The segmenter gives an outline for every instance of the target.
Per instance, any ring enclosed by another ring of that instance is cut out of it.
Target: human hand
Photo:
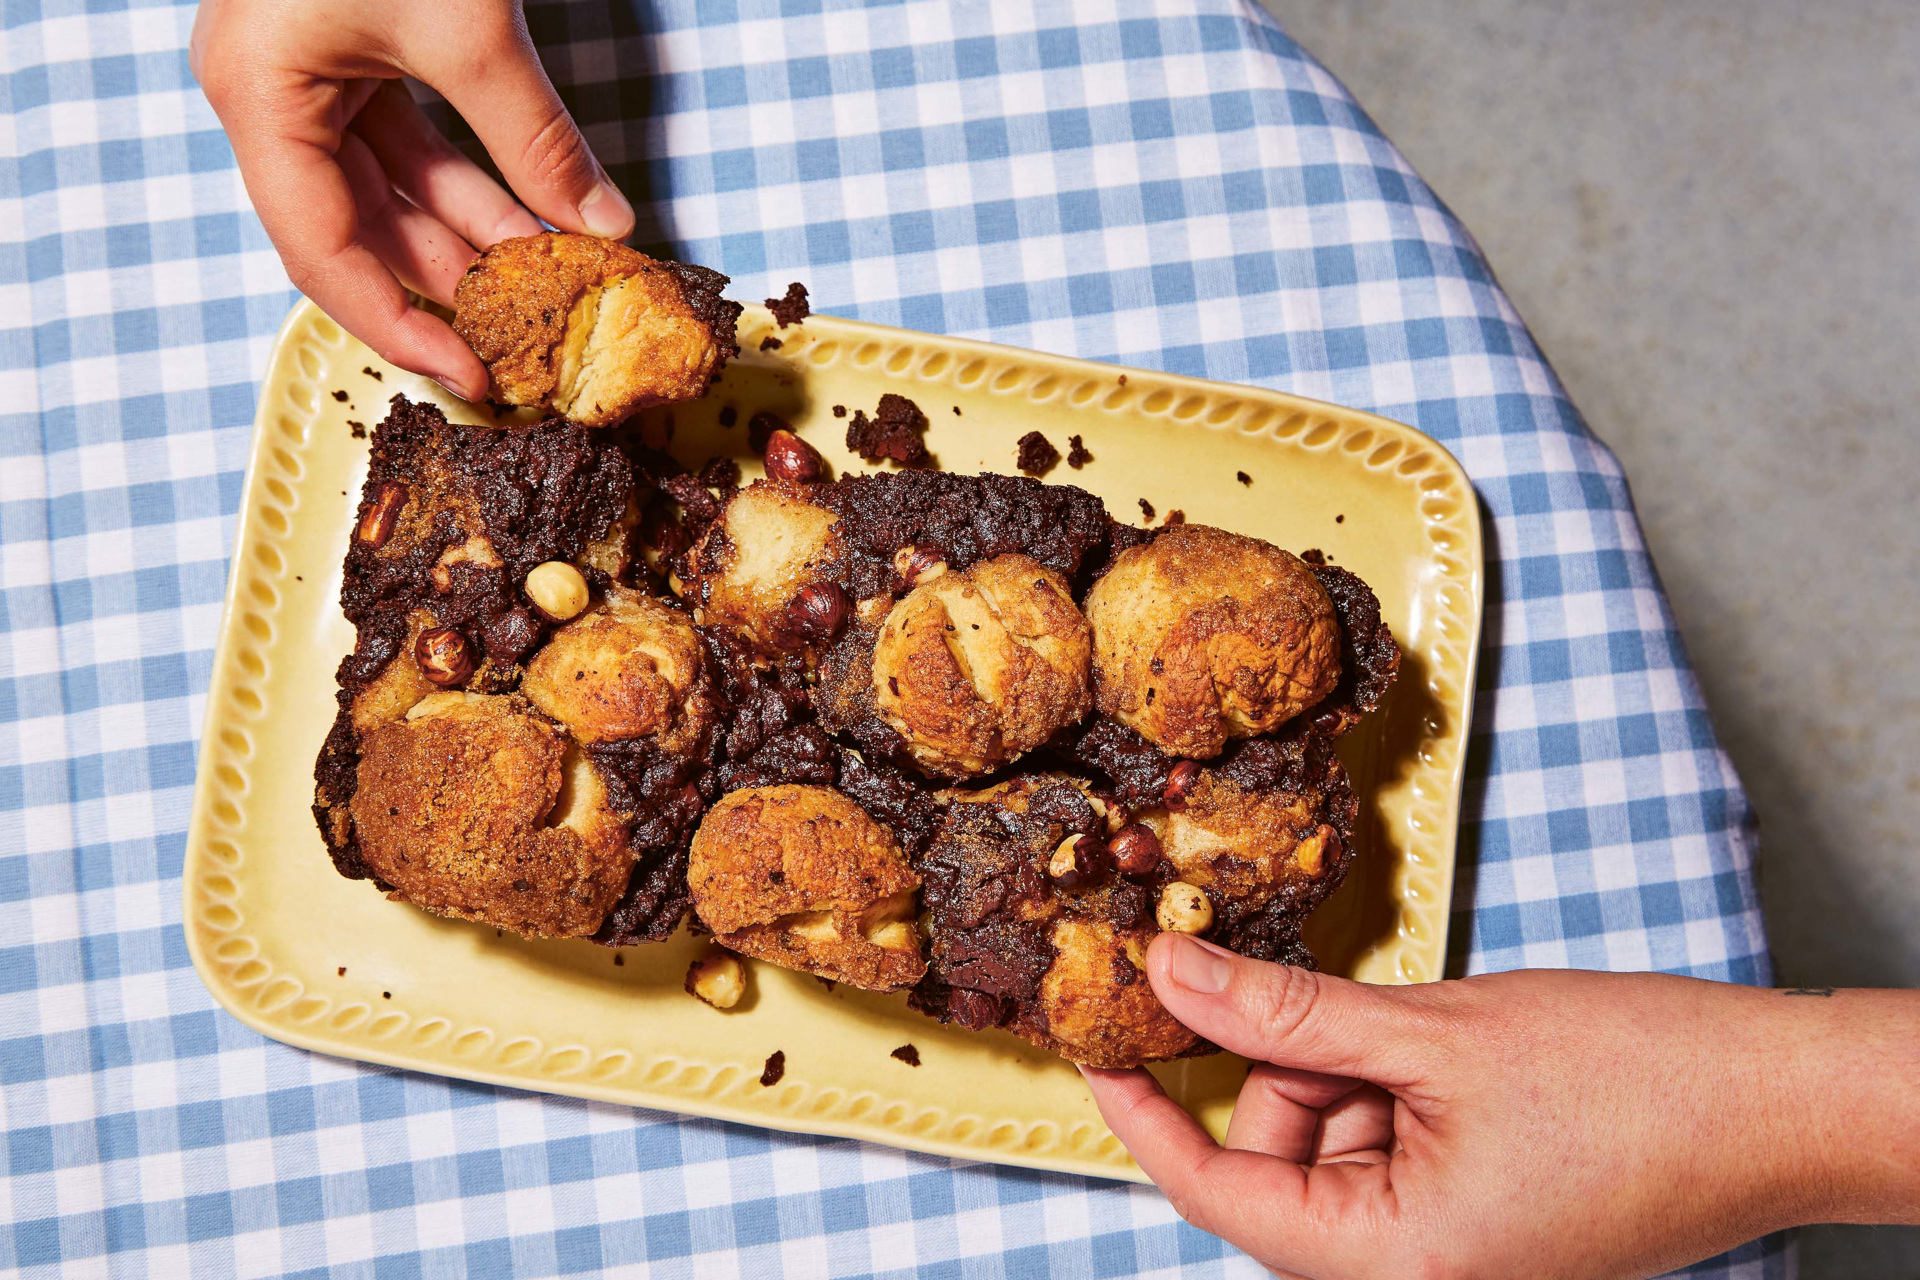
[[[1374,987],[1253,960],[1171,933],[1155,940],[1146,965],[1156,994],[1178,1019],[1207,1038],[1256,1061],[1220,1147],[1143,1071],[1084,1071],[1106,1121],[1184,1217],[1284,1274],[1311,1277],[1650,1276],[1783,1227],[1813,1221],[1920,1221],[1920,1112],[1909,1083],[1920,1076],[1920,992],[1872,991],[1789,993],[1657,975],[1530,970],[1414,987]]]
[[[443,320],[410,306],[402,285],[450,306],[455,286],[476,252],[502,239],[542,231],[535,214],[561,229],[618,239],[633,229],[632,209],[600,168],[538,61],[519,4],[510,0],[340,0],[321,6],[273,0],[203,0],[189,45],[191,67],[228,134],[252,203],[296,287],[385,359],[431,377],[470,401],[484,397],[489,383],[483,364]],[[423,115],[398,77],[412,76],[439,91],[469,123],[525,207],[452,146]]]

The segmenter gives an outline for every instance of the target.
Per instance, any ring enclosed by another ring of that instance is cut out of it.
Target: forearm
[[[1774,1002],[1767,1021],[1779,1029],[1784,1106],[1792,1108],[1796,1141],[1792,1157],[1801,1164],[1802,1221],[1920,1223],[1920,991],[1800,988],[1766,994]]]

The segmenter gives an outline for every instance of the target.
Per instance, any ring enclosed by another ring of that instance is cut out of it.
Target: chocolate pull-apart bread
[[[1141,967],[1154,935],[1184,931],[1257,958],[1312,965],[1300,929],[1352,863],[1358,803],[1333,743],[1382,701],[1400,657],[1367,584],[1312,550],[1297,557],[1259,540],[1195,524],[1148,531],[1119,524],[1089,492],[1023,477],[903,470],[822,480],[820,467],[739,486],[736,466],[718,459],[693,472],[640,444],[631,430],[595,431],[562,419],[509,431],[450,425],[435,410],[399,401],[381,428],[347,560],[343,605],[360,638],[341,670],[340,712],[317,766],[316,814],[339,867],[423,908],[527,932],[622,944],[666,938],[692,909],[719,945],[766,961],[874,990],[910,990],[913,1008],[972,1029],[1003,1029],[1072,1060],[1113,1067],[1213,1051],[1160,1007]]]

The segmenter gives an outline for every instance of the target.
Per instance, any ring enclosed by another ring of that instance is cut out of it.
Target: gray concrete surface
[[[1619,453],[1720,730],[1762,817],[1762,892],[1781,976],[1797,983],[1920,985],[1920,420],[1920,7],[1909,0],[1716,0],[1571,3],[1529,0],[1264,0],[1293,36],[1342,79],[1473,232],[1593,429]],[[1812,1280],[1920,1277],[1920,1230],[1820,1228],[1803,1239],[1803,1274]]]

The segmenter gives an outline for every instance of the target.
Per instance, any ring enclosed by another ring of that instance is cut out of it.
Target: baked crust
[[[1167,528],[1149,544],[1122,552],[1088,594],[1085,607],[1093,632],[1094,698],[1099,709],[1171,754],[1204,759],[1218,755],[1229,740],[1270,732],[1328,696],[1339,682],[1341,633],[1333,602],[1311,568],[1296,557],[1263,541],[1205,526],[1184,524]]]
[[[917,587],[890,609],[874,645],[871,677],[876,713],[901,736],[914,761],[930,773],[962,779],[1001,768],[1084,716],[1093,701],[1089,681],[1090,631],[1062,575],[1021,554],[1004,554],[957,572],[946,572]]]
[[[718,801],[702,821],[693,842],[688,874],[696,911],[722,945],[742,953],[866,989],[893,990],[913,986],[926,970],[914,917],[914,893],[921,883],[892,832],[839,792],[823,786],[784,785],[735,790]]]
[[[704,268],[654,260],[618,242],[567,233],[553,232],[501,241],[476,258],[456,288],[454,328],[487,366],[496,402],[543,408],[588,426],[608,426],[647,406],[697,398],[737,347],[734,330],[741,306],[719,298],[728,278]]]
[[[682,756],[694,753],[714,727],[715,707],[700,639],[685,614],[637,591],[613,587],[602,602],[559,629],[528,663],[520,691],[540,710],[565,726],[578,741],[591,744],[648,737],[664,751]]]
[[[609,810],[599,778],[577,749],[570,750],[566,733],[517,696],[442,692],[415,705],[404,718],[382,724],[363,737],[351,810],[362,857],[375,877],[393,888],[393,896],[434,913],[477,921],[536,937],[580,937],[595,932],[625,887],[634,861],[621,820]]]

